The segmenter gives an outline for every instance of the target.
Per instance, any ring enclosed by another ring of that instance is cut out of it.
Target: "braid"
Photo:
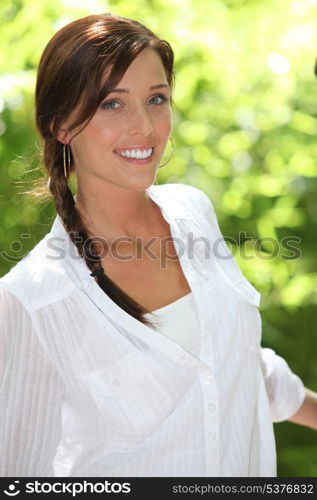
[[[143,323],[151,327],[153,326],[153,322],[143,316],[145,314],[150,312],[127,294],[119,287],[105,274],[97,251],[94,244],[86,245],[92,241],[88,236],[80,214],[75,205],[75,200],[71,191],[68,186],[67,179],[65,178],[61,162],[62,158],[62,151],[60,142],[56,141],[55,145],[56,161],[50,169],[50,180],[49,189],[54,198],[56,209],[72,241],[76,246],[81,257],[85,260],[86,264],[96,278],[97,283],[110,298],[120,307],[128,313]],[[52,152],[50,145],[46,142],[44,152],[44,160],[48,158]]]
[[[153,49],[161,59],[169,86],[173,89],[174,79],[173,67],[174,55],[172,48],[168,42],[161,39],[144,25],[131,19],[106,13],[84,17],[68,24],[55,33],[45,48],[38,66],[35,96],[36,111],[35,116],[37,129],[44,142],[44,164],[50,178],[49,189],[54,198],[57,212],[61,219],[70,238],[91,272],[91,275],[106,294],[121,308],[141,322],[153,327],[155,320],[150,321],[145,316],[149,311],[134,300],[112,281],[105,273],[102,266],[102,257],[96,250],[97,242],[88,237],[89,230],[88,225],[79,212],[63,171],[63,146],[58,140],[62,131],[69,133],[81,130],[86,126],[95,114],[99,106],[112,89],[119,83],[132,62],[147,47]],[[74,160],[70,157],[69,173],[74,171]]]

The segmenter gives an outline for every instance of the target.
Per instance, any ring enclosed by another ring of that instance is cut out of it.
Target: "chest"
[[[178,299],[191,291],[190,287],[182,269],[170,230],[168,225],[162,225],[152,237],[139,237],[133,242],[128,243],[123,241],[110,245],[107,254],[101,261],[108,277],[127,294],[150,311],[158,309]]]

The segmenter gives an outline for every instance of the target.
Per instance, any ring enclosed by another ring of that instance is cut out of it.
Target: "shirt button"
[[[204,376],[204,380],[206,384],[208,384],[212,383],[213,379],[212,375],[211,375],[208,374]]]
[[[216,433],[210,432],[208,435],[209,439],[211,440],[215,440],[216,438]]]
[[[212,403],[208,404],[208,409],[211,411],[215,411],[216,409],[216,405]]]
[[[207,321],[203,321],[203,327],[206,329],[208,329],[212,327],[212,325],[210,321],[206,320]]]
[[[119,387],[120,385],[120,380],[118,378],[114,378],[112,381],[112,385],[115,387]]]

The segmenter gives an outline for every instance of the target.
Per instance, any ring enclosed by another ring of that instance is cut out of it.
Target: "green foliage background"
[[[32,189],[32,181],[40,176],[37,155],[39,147],[33,123],[33,98],[36,67],[43,49],[56,30],[71,20],[91,13],[110,12],[139,20],[172,44],[176,59],[176,81],[173,137],[176,149],[172,162],[158,172],[158,182],[183,182],[202,188],[213,201],[223,234],[246,276],[262,294],[263,346],[269,346],[286,359],[293,371],[301,377],[307,387],[317,391],[316,334],[317,271],[316,267],[317,241],[316,231],[317,213],[317,88],[313,71],[317,52],[317,33],[316,28],[317,0],[137,0],[133,2],[126,0],[56,0],[52,2],[37,0],[1,0],[0,103],[0,239],[1,243],[0,275],[4,274],[48,232],[54,216],[54,209],[50,200],[38,204],[21,193]],[[287,422],[275,424],[279,476],[317,476],[316,431]],[[297,238],[291,243],[296,249],[294,256],[285,246],[286,237]],[[238,239],[241,232],[245,232],[249,240]]]

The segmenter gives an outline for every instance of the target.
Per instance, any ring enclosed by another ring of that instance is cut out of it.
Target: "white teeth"
[[[145,159],[151,156],[153,152],[153,148],[149,148],[151,149],[143,150],[142,151],[137,149],[121,151],[122,152],[118,152],[119,155],[130,158],[143,159]]]

